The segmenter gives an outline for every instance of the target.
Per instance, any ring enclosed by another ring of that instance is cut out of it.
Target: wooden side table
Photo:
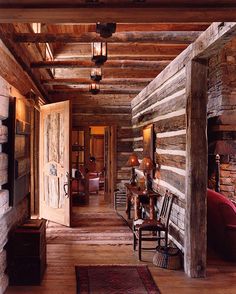
[[[130,219],[130,213],[132,204],[133,202],[134,210],[134,219],[140,219],[141,217],[141,203],[145,202],[149,202],[149,206],[150,212],[149,210],[150,215],[149,219],[155,219],[155,211],[154,207],[156,198],[161,196],[161,195],[153,191],[148,191],[148,193],[145,192],[144,189],[140,189],[136,186],[132,186],[131,184],[125,184],[126,188],[126,211],[128,219]]]

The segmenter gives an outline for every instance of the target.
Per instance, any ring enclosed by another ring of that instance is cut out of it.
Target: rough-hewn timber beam
[[[91,94],[89,91],[87,93],[85,92],[77,94],[75,93],[63,93],[53,94],[53,92],[50,96],[51,100],[56,102],[66,100],[72,100],[73,102],[73,106],[75,102],[75,104],[87,106],[91,101],[91,105],[106,106],[110,105],[115,106],[130,106],[130,103],[135,94],[107,94],[105,93],[101,94],[101,92],[96,95]]]
[[[116,7],[103,6],[95,7],[53,8],[13,8],[15,7],[7,8],[0,8],[0,18],[2,23],[17,22],[22,22],[63,23],[68,23],[72,22],[75,23],[108,22],[122,23],[127,22],[133,23],[140,22],[148,23],[159,22],[203,22],[226,21],[235,21],[236,9],[235,5],[224,7],[226,6],[210,7],[171,7],[165,8],[154,5],[146,7],[147,6],[136,6],[128,8],[126,3],[123,7],[120,5]]]
[[[116,32],[127,32],[134,31],[136,32],[155,31],[203,31],[207,29],[211,23],[202,22],[200,23],[117,23],[116,26]],[[66,27],[66,31],[69,32],[73,33],[75,28],[76,33],[77,32],[96,32],[96,25],[95,23],[87,24],[75,24],[72,23],[68,24],[63,24],[64,27]],[[58,30],[61,26],[61,24],[47,24],[48,33],[49,32],[58,31]],[[71,27],[71,32],[70,30]]]
[[[168,62],[170,61],[147,61],[121,60],[117,61],[113,60],[115,61],[109,61],[105,62],[102,66],[104,68],[115,68],[113,67],[120,68],[147,68],[152,69],[161,70],[170,63]],[[60,60],[62,61],[42,61],[31,63],[31,67],[34,68],[92,68],[95,66],[94,62],[90,61],[64,60]]]
[[[139,43],[110,43],[107,47],[108,55],[109,59],[113,57],[120,58],[130,56],[137,56],[140,58],[147,56],[172,56],[177,55],[185,49],[188,46],[184,44],[169,45],[161,44],[155,43],[157,44]],[[79,56],[82,57],[92,57],[91,43],[83,43],[79,44],[73,43],[66,43],[62,46],[58,46],[54,51],[54,58],[75,58]]]
[[[187,142],[186,155],[186,184],[185,191],[186,197],[185,230],[185,272],[191,277],[205,277],[206,273],[206,254],[207,238],[206,213],[207,209],[206,205],[207,179],[207,136],[206,138],[207,123],[207,60],[193,60],[187,64],[186,74],[187,78],[186,87],[187,98],[186,109],[187,124],[186,137]]]
[[[98,42],[102,42],[106,41],[110,43],[136,42],[143,43],[152,43],[177,44],[187,44],[191,43],[199,36],[200,32],[195,32],[191,31],[185,32],[155,32],[151,31],[141,32],[133,32],[129,31],[131,32],[115,33],[109,38],[102,38],[99,34],[90,32],[86,33],[79,34],[57,33],[58,34],[50,33],[39,33],[35,34],[27,33],[7,34],[7,38],[12,38],[16,42],[47,43],[55,42],[68,43],[75,43]]]
[[[119,88],[115,89],[102,89],[100,90],[100,94],[138,94],[140,91],[140,89],[122,89]],[[87,93],[89,92],[89,88],[79,88],[81,89],[74,88],[76,89],[71,88],[67,89],[63,88],[64,89],[57,90],[53,90],[49,91],[49,95],[55,95],[63,93],[70,94],[76,94]]]
[[[121,79],[117,78],[111,79],[106,78],[108,79],[102,79],[100,82],[101,85],[107,85],[105,84],[114,85],[143,85],[147,84],[153,80],[149,78],[132,78]],[[41,83],[45,85],[74,85],[89,84],[91,83],[91,79],[89,78],[79,78],[75,79],[68,78],[64,79],[52,79],[42,80]]]
[[[152,78],[152,79],[156,77],[160,72],[161,71],[156,69],[142,68],[136,68],[135,70],[132,68],[121,68],[115,67],[117,68],[103,68],[102,70],[102,74],[104,79],[109,78]],[[90,77],[91,72],[91,68],[55,68],[55,78],[63,78],[67,77],[74,78],[86,78]]]

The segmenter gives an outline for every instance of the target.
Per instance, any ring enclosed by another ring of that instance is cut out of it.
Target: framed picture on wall
[[[143,128],[143,157],[150,157],[153,161],[154,159],[154,138],[153,129],[153,125],[148,125]]]

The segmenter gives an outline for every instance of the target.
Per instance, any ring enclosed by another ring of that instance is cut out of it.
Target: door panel
[[[70,135],[70,104],[68,100],[64,102],[62,102],[46,105],[41,107],[40,120],[40,217],[65,225],[70,226],[70,210],[71,206],[70,199],[69,179],[70,175]]]
[[[96,158],[96,171],[101,172],[103,171],[104,165],[104,135],[91,135],[90,144],[90,154]]]

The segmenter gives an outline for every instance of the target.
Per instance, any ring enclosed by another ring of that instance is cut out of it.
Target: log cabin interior
[[[88,265],[147,265],[160,292],[151,293],[197,293],[214,291],[218,293],[235,293],[236,255],[236,29],[236,1],[224,0],[187,1],[141,0],[102,1],[98,0],[76,0],[71,3],[63,0],[31,0],[13,1],[1,0],[0,8],[0,293],[75,293],[77,288],[75,266]],[[134,223],[136,219],[156,223],[165,194],[174,196],[168,224],[168,246],[178,252],[177,258],[182,265],[180,269],[174,271],[160,263],[161,247],[149,251],[143,250],[141,261],[133,247],[133,230],[144,223]],[[138,282],[132,278],[134,293]],[[130,163],[131,156],[137,157],[134,165]],[[152,168],[148,169],[145,160],[150,160]],[[97,164],[91,168],[93,156]],[[93,291],[83,293],[114,293]]]

